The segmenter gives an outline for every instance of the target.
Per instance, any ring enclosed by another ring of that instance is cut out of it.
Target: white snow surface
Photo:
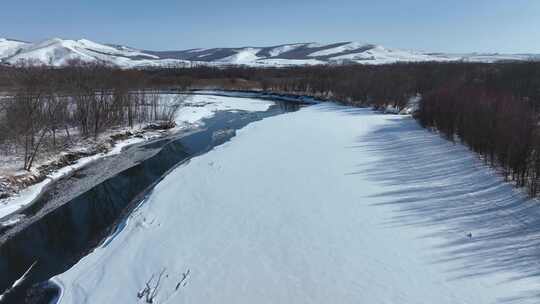
[[[256,48],[245,48],[243,49],[235,51],[238,53],[218,60],[218,62],[235,65],[246,65],[257,61],[259,58],[256,54],[262,49]]]
[[[268,67],[282,67],[299,66],[318,65],[325,64],[325,62],[323,61],[318,60],[314,59],[289,59],[275,58],[271,58],[269,59],[260,59],[253,65],[256,65]]]
[[[181,107],[177,113],[175,121],[179,127],[183,127],[193,125],[198,126],[202,125],[202,120],[213,116],[220,111],[246,111],[250,112],[259,111],[265,111],[275,103],[265,100],[249,98],[230,96],[192,95],[188,100],[188,105]],[[175,98],[174,94],[167,96],[165,94],[163,98]]]
[[[154,303],[412,303],[418,304],[493,303],[538,303],[537,253],[538,245],[538,206],[504,182],[463,146],[450,143],[420,128],[411,117],[376,114],[367,109],[355,109],[328,104],[320,104],[247,125],[232,140],[172,171],[129,217],[124,228],[66,272],[53,279],[62,287],[61,303],[136,303],[138,293],[153,275],[152,289],[160,272],[164,272]]]
[[[436,56],[410,51],[395,49],[387,49],[381,46],[375,46],[374,48],[361,52],[331,57],[330,60],[337,61],[346,60],[369,64],[389,64],[399,62],[407,62],[444,61],[457,61],[459,58],[449,58],[442,56]]]

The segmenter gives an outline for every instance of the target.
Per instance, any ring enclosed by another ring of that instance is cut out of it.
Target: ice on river
[[[539,219],[537,206],[503,182],[462,146],[452,144],[420,128],[410,117],[376,114],[367,109],[355,109],[328,104],[322,104],[252,123],[243,129],[230,141],[176,169],[168,175],[130,217],[124,229],[69,270],[53,279],[63,287],[61,303],[144,303],[147,294],[155,294],[154,303],[439,303],[537,303],[538,277]],[[161,273],[158,289],[154,290]]]
[[[222,96],[204,95],[190,95],[186,102],[178,111],[176,115],[176,123],[181,127],[185,125],[202,124],[202,120],[211,117],[216,113],[220,111],[242,111],[251,112],[268,110],[274,103],[266,100],[229,96],[231,97]],[[162,98],[174,98],[178,95],[171,94],[173,95],[163,95]]]

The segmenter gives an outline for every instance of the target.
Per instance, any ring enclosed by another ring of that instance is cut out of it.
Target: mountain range
[[[0,38],[0,64],[15,65],[22,62],[52,66],[64,66],[74,60],[86,62],[100,62],[123,68],[165,67],[176,66],[204,65],[217,66],[243,65],[248,66],[274,66],[279,67],[288,66],[355,63],[364,64],[384,64],[400,62],[425,62],[429,61],[446,62],[455,61],[484,62],[540,60],[540,54],[502,54],[494,53],[490,54],[474,53],[463,54],[435,53],[387,48],[379,45],[357,42],[342,42],[326,44],[318,43],[300,43],[263,47],[218,48],[178,50],[168,51],[142,50],[120,45],[98,43],[85,39],[73,40],[56,38],[34,43],[21,41],[12,39]]]

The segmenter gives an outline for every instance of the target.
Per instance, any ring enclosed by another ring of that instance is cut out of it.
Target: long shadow
[[[443,243],[435,249],[444,251],[444,257],[434,263],[446,263],[452,261],[452,265],[461,265],[449,270],[451,278],[457,280],[467,277],[478,277],[495,273],[506,272],[512,274],[511,281],[540,276],[540,211],[537,200],[528,199],[523,191],[516,189],[465,147],[448,141],[421,128],[413,119],[388,116],[387,123],[357,140],[357,144],[348,148],[371,152],[378,157],[376,161],[359,165],[354,170],[345,174],[358,174],[367,179],[388,187],[390,191],[371,196],[379,202],[373,206],[390,205],[396,210],[386,224],[399,227],[408,226],[430,227],[425,237],[442,237]],[[505,303],[519,302],[527,299],[540,299],[540,293],[534,290],[516,297],[499,300]],[[364,115],[365,111],[346,113]]]

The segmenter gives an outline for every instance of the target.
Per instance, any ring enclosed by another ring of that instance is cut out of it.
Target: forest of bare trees
[[[6,153],[21,151],[24,155],[24,169],[30,170],[39,152],[47,145],[47,150],[57,151],[73,140],[73,136],[96,139],[101,133],[112,127],[132,127],[149,122],[160,122],[165,127],[172,127],[175,112],[181,104],[181,99],[164,104],[160,101],[158,92],[147,89],[145,76],[141,72],[121,70],[97,64],[74,63],[67,68],[57,69],[40,66],[28,65],[10,69],[2,76],[6,90],[5,95],[0,101],[0,143]]]
[[[162,68],[139,70],[120,70],[104,66],[77,64],[61,69],[51,69],[39,67],[0,68],[0,88],[9,88],[13,98],[1,99],[0,141],[24,147],[26,168],[31,168],[33,156],[46,136],[55,145],[56,134],[61,133],[68,139],[73,128],[83,136],[94,136],[114,125],[132,126],[141,122],[157,120],[170,120],[171,107],[159,108],[155,92],[161,90],[182,90],[189,88],[253,89],[282,93],[307,95],[357,106],[393,107],[404,108],[411,96],[422,95],[420,109],[415,115],[422,126],[439,132],[451,141],[460,141],[482,156],[490,165],[502,169],[504,176],[520,187],[527,186],[531,196],[537,196],[540,191],[540,135],[539,122],[540,102],[540,63],[528,62],[488,63],[406,63],[376,66],[366,65],[333,65],[279,68],[219,67]]]

